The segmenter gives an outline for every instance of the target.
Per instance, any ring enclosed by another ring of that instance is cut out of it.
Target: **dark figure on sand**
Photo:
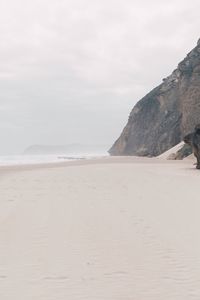
[[[199,169],[200,169],[200,124],[196,125],[194,132],[190,133],[183,138],[185,139],[183,139],[185,143],[191,146],[194,154],[197,159],[197,163],[196,168]]]

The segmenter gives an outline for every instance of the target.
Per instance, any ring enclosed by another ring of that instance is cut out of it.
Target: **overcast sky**
[[[136,102],[159,83],[175,69],[178,63],[196,44],[200,34],[199,0],[186,1],[181,0],[43,0],[0,0],[0,99],[0,153],[20,153],[28,146],[32,144],[63,144],[72,143],[105,144],[109,147],[119,135],[127,121],[129,113]]]

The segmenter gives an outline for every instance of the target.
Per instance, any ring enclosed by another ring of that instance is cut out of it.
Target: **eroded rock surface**
[[[154,89],[137,103],[130,114],[128,122],[120,136],[109,151],[110,155],[126,155],[149,156],[157,156],[179,143],[185,135],[192,131],[196,124],[200,123],[200,41],[197,45],[178,66],[176,70],[168,77],[163,79],[163,83]]]
[[[200,169],[200,124],[197,124],[193,132],[188,134],[184,137],[184,142],[191,147],[195,157],[196,157],[197,161],[197,165],[196,168],[199,169]]]

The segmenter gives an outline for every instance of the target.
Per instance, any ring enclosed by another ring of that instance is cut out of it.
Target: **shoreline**
[[[0,172],[4,171],[8,172],[9,171],[24,171],[42,169],[61,168],[75,166],[83,166],[99,164],[136,164],[134,163],[141,164],[170,164],[174,165],[183,163],[184,164],[190,164],[192,165],[193,158],[181,160],[168,160],[164,158],[154,157],[148,157],[126,156],[105,156],[107,157],[102,157],[87,159],[69,160],[65,162],[66,161],[58,162],[39,163],[31,164],[26,164],[0,165]]]

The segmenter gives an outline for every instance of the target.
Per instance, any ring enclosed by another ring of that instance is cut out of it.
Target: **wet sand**
[[[200,171],[196,170],[190,160],[176,162],[154,159],[120,158],[107,158],[98,160],[73,162],[65,164],[0,168],[0,299],[5,300],[119,300],[200,300],[200,220],[199,216],[200,206]]]

